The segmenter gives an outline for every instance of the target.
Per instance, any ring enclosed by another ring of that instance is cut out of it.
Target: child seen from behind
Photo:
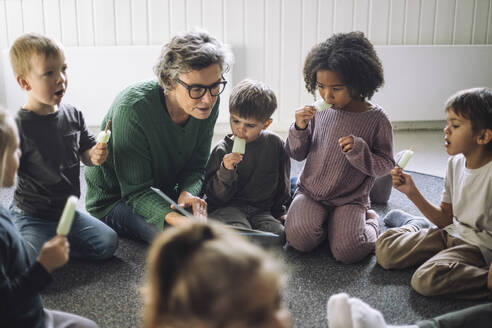
[[[59,235],[44,243],[38,257],[32,262],[28,257],[24,241],[11,220],[11,214],[0,205],[0,327],[28,327],[39,328],[44,327],[48,328],[63,327],[98,327],[95,323],[87,319],[68,313],[44,309],[39,294],[53,279],[51,275],[52,271],[62,266],[68,261],[69,245],[67,239],[63,236]],[[0,110],[0,188],[11,187],[14,183],[15,177],[19,164],[19,158],[21,154],[19,147],[19,139],[16,125],[14,121],[4,110]]]
[[[73,195],[80,197],[80,159],[87,166],[104,164],[108,154],[107,144],[97,143],[87,129],[82,113],[73,106],[61,102],[67,88],[67,66],[62,46],[53,40],[41,35],[30,33],[17,38],[10,50],[11,63],[18,83],[27,96],[25,105],[18,111],[16,119],[20,136],[20,147],[23,155],[20,162],[17,186],[11,208],[15,216],[14,221],[26,242],[28,254],[31,260],[35,259],[44,242],[55,236],[56,227],[68,196]],[[112,256],[117,246],[117,236],[115,232],[99,220],[83,212],[76,211],[74,222],[70,233],[67,237],[70,242],[73,257],[89,259],[105,259]]]
[[[378,263],[386,269],[398,269],[419,265],[411,280],[412,287],[423,296],[441,296],[446,295],[463,299],[492,299],[492,90],[488,88],[476,88],[461,91],[451,97],[446,103],[447,123],[445,129],[444,147],[450,156],[440,205],[436,206],[428,202],[415,185],[411,176],[405,173],[398,166],[392,170],[393,186],[408,197],[429,221],[423,218],[417,218],[398,210],[388,213],[384,220],[386,225],[397,228],[390,229],[380,236],[376,245],[376,255]],[[430,222],[438,227],[430,227]]]
[[[336,34],[312,48],[306,59],[304,66],[304,78],[307,90],[314,95],[318,91],[322,99],[332,107],[319,111],[309,105],[296,109],[295,122],[290,128],[286,144],[286,152],[297,161],[307,160],[298,182],[298,188],[288,212],[285,227],[286,237],[289,245],[300,251],[310,251],[328,238],[331,251],[336,259],[344,263],[352,263],[361,260],[374,251],[375,242],[379,233],[378,215],[370,209],[369,194],[376,178],[387,174],[394,165],[393,154],[392,127],[387,115],[381,107],[368,101],[384,82],[382,65],[372,45],[361,32]]]
[[[280,295],[284,281],[279,264],[272,256],[268,256],[265,251],[224,226],[195,223],[186,226],[166,230],[156,238],[149,252],[147,263],[148,269],[148,279],[143,289],[144,303],[144,324],[146,328],[214,327],[233,328],[290,327],[290,317],[287,310],[282,304]]]
[[[279,242],[283,245],[285,241],[283,224],[278,220],[286,213],[285,202],[290,198],[290,160],[284,150],[284,142],[279,136],[265,130],[272,122],[272,116],[277,106],[277,102],[274,92],[266,85],[260,82],[247,79],[241,82],[233,89],[229,103],[232,134],[227,135],[215,146],[207,163],[204,186],[211,218],[236,226],[255,229],[274,233],[280,236]],[[235,138],[245,139],[246,143],[245,154],[232,153]]]

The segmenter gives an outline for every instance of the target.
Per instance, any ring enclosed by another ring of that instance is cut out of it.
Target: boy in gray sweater
[[[275,94],[268,86],[262,83],[246,79],[239,83],[233,90],[229,101],[230,115],[230,124],[233,133],[225,136],[214,148],[207,164],[204,187],[209,210],[209,217],[234,226],[249,228],[275,233],[280,236],[280,240],[283,245],[285,239],[284,228],[280,220],[286,213],[285,204],[290,195],[290,161],[284,149],[284,141],[276,134],[266,131],[267,127],[273,122],[271,117],[277,106]],[[233,145],[239,137],[246,145],[244,153],[240,150],[233,152]]]

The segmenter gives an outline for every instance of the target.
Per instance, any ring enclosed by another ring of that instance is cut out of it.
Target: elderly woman
[[[151,243],[156,233],[168,225],[178,225],[190,220],[176,213],[166,201],[149,188],[153,186],[160,189],[184,207],[191,207],[195,216],[206,219],[206,202],[199,197],[202,185],[204,169],[209,156],[214,127],[218,115],[219,97],[226,84],[223,75],[229,68],[232,58],[231,51],[205,31],[196,30],[173,37],[163,48],[154,70],[158,80],[137,83],[122,91],[115,99],[101,126],[105,126],[107,121],[111,119],[112,135],[108,145],[109,157],[104,165],[97,167],[87,167],[85,175],[87,183],[86,207],[91,214],[105,222],[120,234]]]

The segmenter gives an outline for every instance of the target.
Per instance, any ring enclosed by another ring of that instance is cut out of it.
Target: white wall
[[[6,50],[17,36],[25,32],[34,31],[50,35],[61,40],[68,50],[70,87],[66,99],[78,105],[86,112],[89,124],[97,124],[121,85],[152,76],[151,68],[161,45],[168,41],[171,35],[195,26],[203,27],[231,46],[236,58],[232,79],[233,84],[246,77],[264,81],[272,86],[279,99],[280,106],[275,118],[276,128],[281,129],[292,120],[292,112],[295,107],[312,101],[312,97],[306,94],[302,77],[302,61],[313,44],[328,37],[334,32],[362,30],[376,46],[384,64],[387,84],[374,99],[385,107],[394,121],[442,119],[442,102],[453,92],[461,88],[482,85],[492,86],[492,0],[0,0],[0,49]],[[5,77],[12,76],[6,60],[0,68],[0,104],[10,105],[16,90]]]

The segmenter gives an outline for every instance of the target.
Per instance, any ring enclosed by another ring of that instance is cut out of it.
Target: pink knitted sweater
[[[357,204],[367,207],[369,206],[369,193],[374,183],[375,178],[387,174],[394,167],[392,126],[386,114],[380,106],[373,106],[371,110],[360,113],[354,113],[341,110],[329,109],[321,112],[317,112],[305,130],[297,130],[294,123],[290,128],[285,148],[290,157],[298,161],[307,160],[298,182],[298,187],[313,199],[331,206],[339,206],[347,204]],[[345,136],[354,136],[354,149],[344,153],[338,143],[338,139]]]

